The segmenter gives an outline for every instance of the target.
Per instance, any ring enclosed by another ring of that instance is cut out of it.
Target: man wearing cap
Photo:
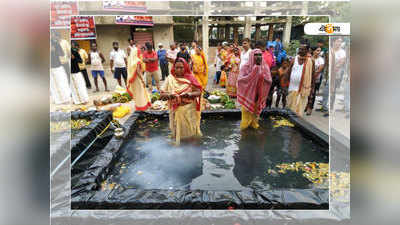
[[[168,62],[166,56],[166,51],[167,50],[163,49],[163,44],[161,43],[158,44],[159,50],[158,49],[157,54],[162,75],[162,80],[165,80],[165,76],[166,78],[169,74],[169,68]]]

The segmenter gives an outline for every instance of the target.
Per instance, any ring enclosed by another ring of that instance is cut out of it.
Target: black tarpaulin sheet
[[[87,119],[91,121],[90,124],[80,129],[78,133],[74,135],[71,141],[71,152],[72,154],[71,157],[73,161],[85,147],[94,140],[99,133],[112,121],[112,112],[108,111],[91,111],[85,112],[77,111],[71,113],[71,119]]]
[[[328,191],[323,189],[295,189],[240,191],[207,191],[199,190],[195,191],[175,190],[162,190],[156,189],[148,190],[115,188],[111,190],[101,190],[100,185],[107,177],[113,164],[112,161],[117,159],[117,153],[124,141],[113,137],[103,149],[91,152],[91,157],[84,166],[86,169],[73,176],[73,180],[71,206],[74,209],[186,209],[263,209],[329,209],[329,200]],[[317,142],[323,145],[328,145],[328,136],[291,112],[286,110],[264,110],[261,117],[275,116],[277,115],[285,117],[295,124],[298,129]],[[167,118],[169,114],[165,111],[157,111],[153,112],[146,112],[136,113],[131,116],[124,125],[125,129],[125,137],[133,134],[137,119],[146,117],[157,118]],[[240,119],[240,110],[220,110],[218,111],[204,111],[201,117],[206,119],[217,116],[231,117]]]
[[[170,225],[183,224],[202,225],[207,224],[230,225],[240,225],[289,224],[307,225],[320,224],[348,224],[350,217],[350,206],[349,201],[342,202],[331,196],[329,204],[329,210],[222,210],[117,210],[104,210],[100,211],[96,210],[71,210],[71,196],[70,169],[69,164],[63,164],[51,181],[52,188],[51,193],[51,210],[52,224],[61,225],[69,224],[78,225],[96,224],[97,225],[144,225],[155,224]],[[349,148],[342,149],[343,145],[330,144],[331,165],[342,163],[337,161],[339,159],[349,159],[348,153]],[[69,152],[69,148],[55,152],[55,158],[63,158]],[[134,120],[127,121],[127,127],[131,126]],[[335,136],[331,136],[331,142],[335,143]],[[82,198],[89,196],[89,193],[83,193]],[[118,141],[116,146],[121,145]],[[116,141],[113,138],[110,142]],[[349,168],[348,163],[345,167]]]
[[[81,128],[71,141],[71,162],[73,162],[87,147],[88,149],[71,169],[71,188],[72,194],[78,193],[84,190],[89,190],[96,189],[97,185],[96,179],[101,172],[102,172],[104,163],[107,163],[107,159],[111,158],[108,152],[102,152],[103,146],[106,145],[113,135],[113,131],[114,127],[108,126],[112,120],[112,113],[108,111],[96,111],[80,112],[71,112],[71,119],[86,119],[91,120],[91,123],[83,128]],[[100,136],[99,135],[104,129],[108,129]],[[100,160],[102,163],[96,162]]]
[[[72,209],[84,208],[93,209],[220,209],[224,210],[231,209],[328,209],[327,194],[327,190],[285,190],[251,191],[201,191],[165,190],[150,190],[128,189],[123,190],[113,189],[113,190],[93,192],[88,192],[78,197],[72,199]]]

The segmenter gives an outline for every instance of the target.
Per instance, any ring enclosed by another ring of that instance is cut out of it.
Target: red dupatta
[[[192,73],[188,64],[185,59],[181,58],[177,58],[171,70],[171,73],[174,77],[179,83],[192,85],[199,89],[202,93],[202,87],[198,81]],[[184,65],[184,74],[183,79],[176,77],[175,68],[175,64],[178,62],[182,62]],[[201,96],[195,99],[196,103],[196,110],[200,112],[200,108]],[[186,89],[182,91],[178,93],[177,92],[178,96],[186,92],[188,90]],[[176,109],[179,105],[180,104],[173,104],[171,108]]]

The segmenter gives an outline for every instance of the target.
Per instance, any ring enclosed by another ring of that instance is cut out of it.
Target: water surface
[[[155,189],[206,190],[235,190],[258,189],[297,188],[303,189],[312,188],[313,184],[302,176],[302,172],[289,172],[284,174],[268,173],[268,169],[277,170],[275,166],[281,163],[304,162],[329,162],[328,155],[322,151],[323,147],[315,143],[295,128],[289,127],[281,127],[273,128],[271,119],[266,119],[260,122],[260,129],[241,132],[239,128],[240,120],[226,118],[202,119],[201,129],[204,135],[201,139],[187,143],[183,143],[178,147],[173,145],[168,127],[168,120],[157,121],[153,119],[140,123],[136,130],[136,134],[127,140],[119,152],[119,160],[114,166],[112,174],[107,182],[117,183],[124,188]]]

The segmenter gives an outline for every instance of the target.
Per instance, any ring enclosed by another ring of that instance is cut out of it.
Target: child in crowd
[[[221,87],[225,88],[227,79],[228,67],[224,65],[221,65],[221,75],[219,83],[220,87]]]
[[[286,106],[286,101],[288,93],[289,82],[290,80],[288,70],[289,72],[289,61],[288,59],[284,59],[282,62],[281,66],[278,71],[280,83],[280,86],[277,93],[276,106],[278,108],[280,100],[282,99],[282,108],[285,108]]]
[[[275,87],[277,90],[277,92],[280,88],[280,81],[278,72],[278,68],[279,67],[275,66],[271,68],[272,83],[270,89],[266,103],[266,107],[269,108],[273,107],[272,106],[273,96],[274,91],[275,93]],[[276,102],[276,106],[278,105]]]

